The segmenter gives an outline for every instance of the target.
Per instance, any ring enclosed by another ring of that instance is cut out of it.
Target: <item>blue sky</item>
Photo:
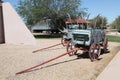
[[[80,7],[88,8],[88,13],[90,13],[90,18],[93,18],[99,14],[101,14],[103,16],[107,17],[108,21],[108,23],[112,22],[116,17],[120,15],[120,9],[119,4],[120,6],[120,0],[82,0],[82,6]],[[2,0],[5,2],[9,2],[13,5],[11,6],[17,7],[18,0]]]
[[[112,22],[116,17],[120,15],[120,5],[119,7],[120,3],[120,0],[82,0],[82,7],[84,7],[88,8],[88,13],[90,13],[90,18],[92,18],[98,15],[99,14],[103,15],[101,16],[106,16],[108,20],[108,23]]]
[[[12,6],[17,7],[17,4],[19,0],[3,0],[1,1],[8,2],[12,5]]]

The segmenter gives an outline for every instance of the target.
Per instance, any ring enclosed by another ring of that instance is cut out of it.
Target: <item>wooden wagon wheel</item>
[[[69,41],[66,47],[67,52],[74,49],[75,47],[75,45],[74,45],[70,42]],[[77,50],[71,53],[69,53],[69,56],[71,56],[77,53]]]
[[[70,40],[68,40],[64,38],[63,39],[62,37],[61,42],[63,46],[67,46],[68,43],[72,41]]]
[[[103,51],[106,52],[107,51],[108,43],[108,39],[105,37],[102,44],[103,46]]]
[[[65,46],[67,45],[67,42],[65,38],[62,38],[61,41],[62,45]]]
[[[92,61],[97,60],[99,57],[101,52],[101,48],[99,44],[94,42],[90,47],[89,52],[89,56],[91,60]]]

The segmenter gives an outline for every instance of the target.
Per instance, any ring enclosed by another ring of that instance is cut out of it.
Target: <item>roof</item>
[[[90,22],[81,18],[76,18],[74,19],[67,19],[66,24],[70,24],[77,23],[88,23],[89,25]]]

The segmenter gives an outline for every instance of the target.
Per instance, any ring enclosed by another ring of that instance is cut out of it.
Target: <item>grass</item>
[[[35,35],[33,36],[37,39],[43,39],[56,38],[61,38],[63,36],[60,34],[54,34],[52,35],[48,34],[50,35]],[[107,35],[108,41],[115,42],[120,42],[120,36],[117,36]]]
[[[43,39],[56,38],[61,38],[63,36],[59,35],[34,35],[35,38],[39,39]]]
[[[115,42],[120,42],[120,36],[117,36],[107,35],[108,41]]]

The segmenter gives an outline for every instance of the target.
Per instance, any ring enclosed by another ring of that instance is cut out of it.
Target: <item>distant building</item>
[[[46,19],[44,20],[43,20],[39,22],[32,26],[31,27],[31,31],[34,32],[38,32],[49,31],[53,33],[55,32],[59,32],[59,31],[56,26],[55,26],[51,20],[52,19]],[[67,19],[66,24],[66,25],[75,24],[80,24],[78,25],[86,24],[90,24],[90,22],[80,18],[76,18],[74,19]]]
[[[58,30],[57,29],[56,27],[51,20],[52,19],[45,19],[47,20],[43,20],[37,23],[31,27],[32,32],[38,32],[49,31],[53,32]]]

